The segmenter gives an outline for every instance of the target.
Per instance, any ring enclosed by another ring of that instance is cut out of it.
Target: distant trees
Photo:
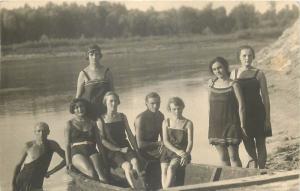
[[[239,30],[251,28],[255,28],[258,24],[259,20],[258,15],[260,14],[256,13],[254,5],[246,4],[241,4],[234,8],[233,9],[229,15],[229,19],[230,17],[233,21],[233,29],[235,30]]]
[[[153,7],[146,11],[134,10],[128,10],[124,5],[116,3],[112,3],[101,1],[99,4],[89,3],[85,6],[80,6],[75,3],[58,5],[50,2],[45,6],[34,9],[27,5],[21,8],[11,10],[1,9],[1,36],[2,44],[7,44],[18,43],[26,41],[38,41],[43,35],[49,38],[87,38],[94,37],[109,38],[135,36],[164,35],[175,35],[183,33],[198,34],[212,33],[219,34],[223,34],[245,29],[269,27],[284,27],[289,25],[298,17],[299,11],[295,4],[291,8],[288,6],[276,13],[276,2],[270,2],[270,6],[268,10],[262,14],[256,11],[254,6],[250,4],[240,4],[232,9],[229,14],[224,7],[214,8],[212,2],[201,10],[189,7],[182,7],[178,9],[172,9],[164,11],[156,11]]]

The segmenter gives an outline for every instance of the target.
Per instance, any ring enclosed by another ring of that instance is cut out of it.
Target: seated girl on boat
[[[171,186],[174,186],[175,174],[178,167],[183,166],[190,162],[191,158],[190,154],[193,146],[193,123],[182,115],[185,105],[182,99],[178,97],[173,97],[168,100],[167,109],[171,114],[170,118],[165,119],[163,122],[163,142],[165,147],[163,148],[162,155],[160,161],[161,161],[162,181],[162,187],[167,188]]]
[[[241,161],[239,155],[239,146],[241,139],[242,131],[245,135],[245,116],[244,103],[238,83],[230,79],[229,76],[230,75],[228,62],[222,57],[217,57],[211,61],[209,65],[209,71],[214,75],[214,79],[209,81],[209,131],[208,136],[210,144],[214,145],[219,154],[223,166],[231,166],[240,167],[242,166]]]
[[[70,170],[72,166],[84,174],[92,178],[97,179],[97,175],[100,182],[106,183],[107,179],[104,174],[103,168],[100,162],[100,157],[98,152],[96,148],[96,133],[97,129],[96,122],[91,120],[87,116],[89,109],[89,104],[86,100],[82,99],[74,99],[70,105],[70,113],[75,116],[67,122],[67,126],[65,130],[66,148],[66,159],[67,169]]]
[[[112,167],[120,167],[124,170],[126,179],[131,187],[134,188],[134,184],[133,181],[137,175],[141,174],[140,173],[138,161],[135,153],[131,147],[131,144],[136,151],[137,147],[133,134],[130,129],[127,119],[126,115],[118,112],[118,106],[120,103],[119,95],[114,92],[110,91],[105,94],[103,99],[103,103],[106,107],[107,111],[97,121],[97,126],[98,126],[101,139],[103,145],[107,148],[107,153],[106,151],[108,161],[110,162]]]

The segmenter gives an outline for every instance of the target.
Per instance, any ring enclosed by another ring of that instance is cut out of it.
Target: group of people
[[[184,168],[191,160],[191,151],[193,147],[193,122],[182,115],[185,107],[184,101],[178,97],[172,97],[168,100],[167,109],[170,115],[166,118],[159,110],[160,106],[160,96],[155,92],[148,93],[145,98],[146,110],[138,115],[134,122],[135,136],[132,132],[125,114],[118,111],[118,107],[121,102],[119,96],[114,90],[113,78],[111,71],[100,63],[102,55],[100,47],[96,45],[92,45],[87,52],[87,58],[90,64],[80,72],[78,79],[76,97],[70,104],[70,112],[74,117],[67,122],[65,130],[65,151],[54,141],[46,139],[50,131],[47,123],[40,122],[35,127],[36,140],[26,143],[22,158],[15,171],[13,181],[13,187],[15,191],[29,190],[33,188],[42,188],[43,178],[49,176],[66,165],[70,171],[74,168],[89,177],[104,183],[111,183],[110,168],[121,168],[130,187],[135,188],[135,182],[138,177],[147,177],[148,170],[146,166],[153,163],[160,163],[161,187],[166,188],[175,185],[176,171],[180,168]],[[238,59],[241,63],[241,67],[230,73],[227,61],[220,56],[211,61],[208,68],[215,77],[209,81],[209,143],[216,147],[223,165],[242,167],[239,155],[239,145],[242,139],[250,158],[247,167],[264,168],[266,161],[266,154],[265,137],[271,136],[270,111],[270,106],[265,76],[263,72],[253,67],[252,63],[255,56],[253,48],[249,46],[242,46],[238,52]],[[47,173],[53,152],[57,152],[63,159],[61,163]],[[141,180],[149,186],[147,178]]]

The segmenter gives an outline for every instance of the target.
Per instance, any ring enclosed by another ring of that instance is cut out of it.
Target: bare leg
[[[242,165],[239,155],[239,145],[229,145],[227,149],[228,149],[229,156],[230,160],[231,166],[236,167],[242,167]]]
[[[243,141],[245,149],[248,155],[249,159],[248,165],[250,165],[249,161],[254,161],[254,166],[251,168],[257,168],[257,160],[256,147],[255,142],[253,138],[249,138],[243,137]],[[248,168],[251,166],[247,166]]]
[[[169,165],[169,163],[161,163],[161,179],[162,187],[163,189],[167,188],[166,186],[166,182],[167,172]]]
[[[132,189],[133,188],[134,188],[133,182],[133,178],[134,178],[132,174],[132,167],[130,163],[126,161],[127,162],[122,163],[122,164],[121,166],[125,173],[126,178],[128,182]]]
[[[99,153],[96,153],[92,155],[91,154],[90,158],[97,173],[98,177],[101,182],[106,183],[108,182],[106,177],[105,176],[103,172],[104,172],[103,166],[102,166],[100,162],[100,158],[98,154]]]
[[[226,146],[224,145],[215,145],[215,147],[217,150],[219,154],[221,161],[222,166],[229,166],[231,165],[230,162],[228,151]]]
[[[165,184],[166,188],[170,187],[174,185],[174,181],[176,173],[176,170],[180,164],[180,161],[176,158],[171,160],[167,170],[167,175],[165,180]]]
[[[258,137],[260,138],[256,138],[257,155],[258,161],[258,165],[260,169],[264,169],[265,167],[266,162],[267,158],[267,152],[266,148],[265,137]]]
[[[138,162],[137,158],[132,158],[130,162],[132,166],[133,170],[135,170],[139,175],[140,173],[140,171]]]
[[[90,159],[80,154],[77,154],[72,157],[72,164],[81,172],[86,175],[95,179],[97,176],[93,167],[93,165]]]

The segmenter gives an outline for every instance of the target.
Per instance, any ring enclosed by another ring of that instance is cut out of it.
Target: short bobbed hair
[[[182,108],[183,110],[185,107],[185,105],[182,99],[178,97],[173,97],[169,99],[167,105],[167,111],[169,111],[170,113],[171,109],[170,106],[172,103],[176,106],[178,106]]]
[[[209,70],[211,74],[214,74],[213,71],[212,67],[214,63],[215,64],[217,62],[221,64],[225,70],[225,71],[229,77],[230,73],[229,68],[229,65],[226,59],[222,57],[217,57],[213,59],[209,64]]]
[[[102,58],[103,55],[102,54],[101,48],[96,44],[92,44],[94,45],[89,46],[86,54],[86,59],[89,60],[89,53],[92,52],[97,52],[98,53],[100,58]]]
[[[119,106],[120,102],[120,99],[118,94],[112,91],[109,91],[104,95],[103,100],[102,102],[105,107],[107,107],[106,103],[107,99],[107,97],[112,95],[113,96],[117,99],[117,103]]]
[[[88,114],[90,111],[90,105],[88,101],[84,99],[80,98],[76,98],[72,100],[70,104],[69,110],[71,114],[72,114],[76,113],[74,112],[76,104],[80,102],[82,103],[85,108]]]
[[[158,93],[155,92],[151,92],[147,94],[145,98],[145,102],[147,103],[150,98],[156,98],[160,100],[160,97]]]
[[[237,54],[237,59],[240,63],[240,58],[241,50],[248,49],[252,52],[253,58],[254,60],[255,58],[255,52],[253,48],[254,47],[252,47],[248,45],[242,45],[244,46],[240,46],[238,49]]]

